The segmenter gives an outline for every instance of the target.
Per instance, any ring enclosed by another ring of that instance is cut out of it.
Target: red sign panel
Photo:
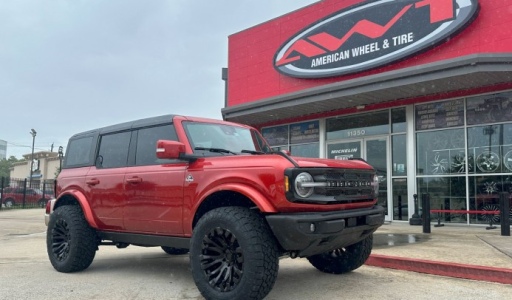
[[[274,58],[274,67],[280,72],[291,77],[304,78],[318,78],[335,76],[353,73],[383,66],[421,52],[438,44],[446,41],[452,36],[458,33],[475,19],[479,9],[478,0],[378,0],[338,12],[308,27],[287,41],[277,52]]]

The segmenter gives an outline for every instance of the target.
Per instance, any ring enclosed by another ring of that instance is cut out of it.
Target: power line
[[[32,148],[32,146],[27,145],[23,145],[10,142],[7,142],[7,144],[12,146],[13,147],[28,148]],[[43,148],[40,146],[36,147],[33,148],[41,151],[47,151],[47,148]]]

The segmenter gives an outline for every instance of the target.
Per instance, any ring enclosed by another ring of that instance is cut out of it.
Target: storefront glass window
[[[405,133],[400,135],[392,135],[392,157],[393,161],[392,174],[394,176],[407,176],[407,165],[406,158],[407,160],[406,149],[406,137]]]
[[[390,130],[389,127],[389,110],[374,113],[354,115],[350,116],[327,119],[326,123],[327,133],[327,140],[354,138],[382,134],[388,134]]]
[[[497,94],[478,96],[467,99],[467,125],[471,125],[512,121],[512,92],[511,92]]]
[[[396,178],[392,180],[393,184],[393,220],[408,220],[408,213],[407,188],[407,178]]]
[[[269,145],[273,147],[276,146],[288,145],[289,135],[288,125],[281,125],[283,126],[278,126],[274,127],[264,128],[261,130],[262,134],[269,144]]]
[[[501,192],[512,193],[512,115],[512,92],[468,98],[466,105],[466,124],[460,123],[460,100],[453,100],[415,106],[416,139],[417,179],[418,196],[429,193],[431,209],[458,210],[468,210],[477,211],[473,215],[456,212],[439,214],[442,222],[458,222],[478,224],[500,223],[499,214],[488,214],[484,211],[499,211],[499,198]],[[446,128],[456,125],[460,128],[424,131],[428,129]],[[437,213],[430,216],[434,222],[438,217]]]
[[[319,143],[314,143],[310,144],[292,145],[290,147],[290,151],[293,156],[317,158],[319,157]]]
[[[498,124],[494,125],[479,126],[468,128],[468,155],[470,159],[469,173],[503,173],[512,172],[512,124]]]
[[[430,209],[455,210],[466,210],[466,176],[447,177],[425,177],[417,178],[418,200],[420,207],[420,214],[422,214],[421,203],[425,194],[429,194],[430,200]],[[467,214],[461,213],[444,213],[438,214],[431,214],[431,220],[434,221],[440,216],[442,222],[457,223],[467,223]]]
[[[417,133],[416,137],[417,167],[417,175],[432,175],[455,174],[460,173],[465,174],[467,165],[465,156],[464,137],[464,129],[458,129],[442,130]]]
[[[399,133],[406,132],[406,113],[405,108],[398,108],[396,109],[392,109],[391,112],[392,129],[392,133]]]
[[[307,122],[292,124],[290,124],[290,144],[297,144],[317,142],[319,141],[319,121],[310,121],[312,122]]]
[[[454,100],[444,101],[425,104],[417,105],[415,108],[415,126],[417,131],[424,130],[431,130],[452,127],[464,126],[464,99],[456,99]]]
[[[262,134],[271,146],[274,151],[285,150],[290,150],[291,154],[297,156],[319,158],[319,139],[320,135],[319,124],[319,120],[305,122],[266,128],[262,128]]]
[[[512,193],[512,175],[507,175],[505,176],[473,176],[469,177],[469,186],[470,208],[471,210],[486,211],[499,211],[500,208],[499,203],[500,192],[508,192],[510,196]],[[470,222],[476,224],[489,224],[492,218],[493,224],[499,224],[500,222],[499,215],[487,214],[482,213],[470,216]],[[509,216],[512,219],[512,210]],[[509,201],[512,203],[512,197]]]

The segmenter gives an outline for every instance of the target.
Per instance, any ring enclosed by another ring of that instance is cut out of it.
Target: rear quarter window
[[[127,161],[131,135],[131,131],[121,132],[112,134],[104,135],[101,137],[99,149],[98,156],[96,160],[96,166],[99,168],[115,168],[124,167],[127,165]]]
[[[69,168],[85,166],[92,164],[91,159],[92,146],[94,138],[93,136],[71,139],[68,144],[67,151],[64,161],[63,168]]]

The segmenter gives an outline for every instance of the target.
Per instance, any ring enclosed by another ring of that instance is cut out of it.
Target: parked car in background
[[[53,197],[53,191],[43,193],[43,191],[39,189],[29,188],[26,189],[22,187],[8,187],[4,188],[2,198],[3,198],[3,202],[6,208],[12,207],[16,205],[27,205],[32,206],[36,205],[43,208],[46,206],[47,201]]]

